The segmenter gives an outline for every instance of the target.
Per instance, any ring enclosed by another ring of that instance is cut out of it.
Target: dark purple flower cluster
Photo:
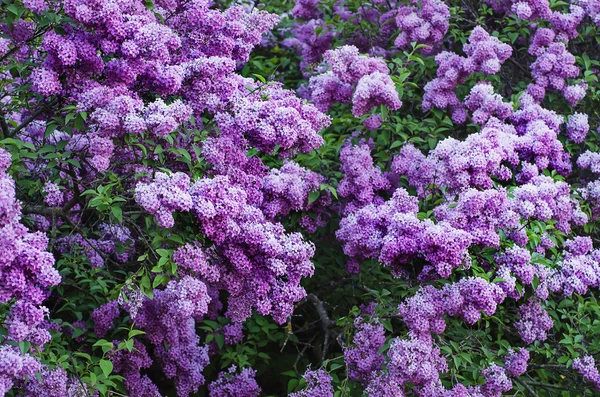
[[[256,371],[250,368],[244,368],[238,374],[236,367],[232,366],[228,371],[219,373],[218,379],[210,384],[208,387],[211,397],[256,397],[260,394],[261,389],[257,384],[254,378]]]

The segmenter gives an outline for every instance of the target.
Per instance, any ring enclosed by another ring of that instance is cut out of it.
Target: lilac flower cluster
[[[157,172],[154,177],[152,183],[138,183],[135,190],[136,202],[146,210],[156,217],[159,226],[166,228],[170,228],[174,226],[173,211],[187,211],[191,209],[192,205],[192,199],[188,192],[190,185],[190,180],[188,175],[183,173],[176,173],[172,175],[168,175],[162,172]]]
[[[558,267],[548,278],[547,283],[548,289],[557,293],[561,293],[565,296],[569,296],[575,293],[582,295],[588,292],[589,288],[598,287],[600,284],[600,277],[598,277],[600,270],[600,251],[596,250],[592,250],[592,240],[588,237],[578,237],[566,241],[564,245],[566,249],[563,253],[563,259],[558,263]]]
[[[462,279],[458,282],[446,285],[441,289],[437,289],[431,286],[424,286],[413,296],[399,306],[399,311],[410,330],[418,335],[428,335],[432,333],[442,333],[446,326],[444,315],[455,317],[461,317],[469,324],[473,324],[479,320],[482,312],[488,315],[494,315],[498,305],[505,299],[505,295],[500,287],[481,278],[473,277]]]
[[[579,143],[583,142],[589,130],[588,118],[587,114],[576,113],[569,117],[566,128],[567,137],[574,142]]]
[[[98,337],[103,338],[107,333],[107,332],[113,328],[113,322],[119,315],[119,310],[118,303],[115,299],[95,309],[92,313],[91,318],[94,323],[94,332]]]
[[[517,377],[523,375],[527,370],[527,362],[529,361],[530,355],[529,351],[522,348],[518,350],[520,351],[509,350],[508,355],[505,360],[505,365],[507,373],[512,377]]]
[[[537,340],[542,341],[546,340],[548,331],[554,326],[553,321],[541,305],[540,301],[535,299],[530,299],[528,302],[520,306],[519,311],[519,319],[514,325],[522,339],[525,343],[530,344]]]
[[[565,233],[569,233],[571,229],[571,225],[582,225],[587,223],[587,215],[579,208],[579,203],[570,196],[570,189],[567,183],[560,181],[555,182],[551,177],[541,175],[533,178],[529,183],[517,187],[511,192],[514,197],[512,201],[513,211],[519,214],[525,219],[535,219],[546,221],[553,219],[557,220],[556,228]]]
[[[131,351],[124,349],[117,351],[113,350],[108,353],[109,358],[113,364],[113,368],[115,373],[122,375],[124,379],[123,383],[129,395],[135,397],[160,397],[161,395],[156,385],[149,379],[147,375],[141,375],[140,371],[151,366],[153,361],[148,354],[145,345],[134,339],[134,349]]]
[[[401,49],[410,48],[412,41],[427,46],[424,50],[426,53],[431,52],[434,47],[441,43],[448,29],[450,13],[447,4],[439,0],[425,0],[420,3],[421,8],[411,5],[401,5],[393,12],[396,28],[401,32],[396,38],[394,42],[394,46]]]
[[[571,106],[575,106],[585,95],[587,87],[587,83],[581,83],[573,85],[568,84],[567,79],[575,79],[579,74],[579,69],[575,64],[575,58],[567,49],[564,43],[555,41],[556,36],[553,30],[547,29],[539,29],[535,34],[532,45],[529,50],[529,53],[537,56],[536,61],[532,63],[530,67],[535,83],[531,83],[526,90],[535,100],[541,102],[544,98],[548,89],[553,89],[561,92]]]
[[[515,14],[520,18],[526,20],[544,19],[547,20],[551,17],[552,13],[548,0],[486,0],[486,3],[492,7],[496,12],[505,13],[511,12]]]
[[[259,209],[250,205],[245,191],[232,183],[228,177],[218,176],[212,179],[206,178],[198,180],[190,189],[193,204],[192,211],[200,223],[203,233],[219,247],[222,257],[218,264],[222,274],[227,274],[217,288],[229,291],[227,315],[234,321],[241,321],[250,316],[253,308],[263,314],[271,314],[277,322],[283,323],[293,310],[293,304],[304,297],[306,291],[298,285],[302,277],[312,275],[314,268],[310,260],[314,252],[314,245],[305,242],[299,233],[286,234],[282,224],[270,222]]]
[[[35,377],[35,373],[41,370],[42,366],[37,359],[27,354],[22,355],[17,346],[1,345],[0,348],[0,395],[6,395],[13,386],[15,382],[24,381],[30,377]]]
[[[311,93],[311,98],[320,111],[327,111],[336,102],[348,103],[353,102],[352,113],[356,118],[366,114],[373,108],[382,104],[393,110],[399,109],[402,105],[394,84],[389,75],[389,71],[384,60],[380,58],[374,58],[360,55],[358,49],[353,46],[344,46],[334,50],[330,50],[325,53],[324,60],[331,67],[330,71],[311,77],[308,88]]]
[[[333,388],[331,385],[331,376],[325,371],[320,369],[313,371],[308,369],[303,376],[307,384],[306,388],[301,391],[289,394],[289,397],[333,397]]]
[[[48,289],[52,286],[59,284],[61,278],[58,272],[54,267],[54,258],[52,254],[45,251],[48,244],[48,239],[45,234],[39,232],[31,233],[20,223],[21,211],[21,204],[17,201],[14,180],[6,173],[12,158],[8,152],[0,148],[0,249],[4,253],[0,259],[0,302],[6,303],[14,299],[22,299],[38,306],[46,298]]]
[[[185,275],[180,281],[171,280],[164,290],[156,290],[153,300],[146,298],[141,309],[135,318],[138,328],[146,332],[145,336],[154,346],[154,354],[167,377],[174,380],[178,395],[186,397],[198,390],[199,386],[204,383],[203,369],[209,362],[207,348],[200,346],[200,340],[195,330],[195,318],[201,318],[208,310],[208,305],[211,299],[208,294],[206,285],[201,281]]]
[[[503,181],[511,178],[512,172],[504,163],[515,165],[519,163],[519,157],[516,151],[519,143],[512,127],[493,118],[477,133],[471,134],[463,141],[459,141],[453,138],[447,138],[437,144],[435,149],[429,152],[427,157],[410,144],[405,145],[394,159],[392,169],[396,173],[407,177],[411,186],[416,187],[419,195],[425,194],[426,188],[433,184],[455,190],[471,187],[478,187],[488,189],[493,187],[492,175]]]
[[[254,378],[256,371],[250,368],[244,368],[238,374],[237,372],[236,366],[231,366],[228,371],[219,373],[218,379],[210,384],[208,387],[211,397],[256,397],[260,394],[261,389],[257,384]]]
[[[470,74],[480,72],[487,75],[498,73],[502,64],[512,55],[512,47],[499,41],[496,37],[490,36],[482,27],[478,26],[472,32],[467,43],[463,48],[468,57],[463,57],[451,52],[443,52],[437,55],[435,60],[438,65],[435,79],[426,84],[422,104],[423,110],[429,110],[434,106],[441,109],[450,108],[453,112],[452,117],[455,122],[460,123],[466,121],[466,113],[461,102],[453,91],[459,84],[463,84]]]
[[[340,153],[341,170],[344,174],[343,178],[339,183],[337,189],[339,195],[347,200],[347,203],[344,211],[347,213],[351,212],[356,208],[365,206],[372,203],[381,204],[383,200],[375,193],[385,191],[391,187],[389,182],[380,169],[373,164],[373,160],[371,156],[371,147],[366,143],[362,143],[356,146],[346,144],[341,148]]]
[[[372,323],[366,322],[364,318],[360,317],[355,320],[354,324],[357,330],[354,336],[353,341],[355,347],[344,350],[344,358],[350,378],[359,380],[363,384],[368,384],[372,374],[379,371],[384,361],[384,356],[377,351],[384,345],[386,340],[384,326],[378,323]]]
[[[498,94],[494,93],[493,87],[490,83],[484,82],[479,82],[471,90],[469,95],[465,99],[465,105],[472,113],[472,119],[474,123],[481,125],[485,124],[492,116],[502,120],[507,119],[512,113],[512,105],[509,103],[503,102],[503,98]]]
[[[325,182],[324,177],[312,171],[306,169],[291,161],[287,161],[280,169],[271,169],[269,173],[263,180],[262,187],[264,194],[264,199],[261,208],[264,214],[269,218],[273,218],[278,215],[286,215],[293,211],[299,211],[307,209],[308,205],[308,196],[310,192],[319,190],[321,184]]]
[[[600,374],[597,368],[593,356],[586,355],[581,358],[575,358],[573,361],[572,368],[585,378],[585,380],[593,384],[596,388],[600,390]]]

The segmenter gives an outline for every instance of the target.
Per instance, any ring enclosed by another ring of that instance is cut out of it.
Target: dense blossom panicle
[[[425,0],[420,3],[421,9],[413,5],[401,5],[394,13],[396,26],[400,33],[395,39],[394,44],[396,47],[402,49],[409,48],[413,41],[426,46],[425,51],[429,52],[442,41],[449,27],[449,20],[450,14],[448,6],[445,2],[438,0]]]
[[[4,254],[0,259],[0,302],[7,303],[13,299],[22,299],[38,306],[46,297],[48,288],[58,284],[62,278],[54,267],[55,260],[52,254],[45,251],[48,244],[48,239],[45,234],[38,232],[32,233],[20,222],[21,214],[21,205],[16,199],[15,182],[6,172],[10,164],[11,157],[8,152],[0,148],[0,248]]]
[[[148,354],[145,345],[135,339],[134,344],[134,348],[131,352],[125,349],[109,352],[108,356],[113,365],[114,371],[124,377],[124,385],[129,394],[134,397],[138,396],[159,397],[160,394],[157,386],[153,384],[147,375],[141,375],[140,370],[148,368],[152,365],[153,361]]]
[[[578,34],[577,28],[581,23],[586,15],[584,9],[579,5],[575,4],[571,4],[568,13],[562,13],[555,10],[549,20],[553,28],[560,40],[567,41],[570,39],[576,38]]]
[[[589,130],[588,118],[587,114],[575,113],[569,119],[567,123],[566,128],[568,138],[577,143],[583,142]]]
[[[354,92],[352,100],[353,105],[352,112],[355,117],[361,116],[367,113],[372,109],[380,105],[384,105],[393,110],[397,110],[401,107],[402,103],[398,96],[394,83],[389,75],[381,72],[375,72],[361,78],[358,83]]]
[[[423,195],[426,188],[433,184],[455,190],[471,187],[489,188],[493,186],[492,176],[505,180],[511,178],[511,171],[502,163],[518,164],[519,160],[517,149],[518,141],[513,128],[493,118],[477,133],[469,135],[465,141],[459,141],[451,137],[439,142],[435,149],[429,152],[428,157],[421,154],[410,144],[403,147],[399,155],[395,157],[392,166],[392,170],[401,175],[406,175],[411,185],[417,188],[419,195]]]
[[[461,192],[455,201],[450,201],[436,207],[434,211],[438,221],[447,221],[454,227],[466,231],[471,235],[473,244],[498,247],[500,243],[499,228],[507,230],[518,227],[520,223],[517,214],[510,207],[510,201],[505,190],[501,188],[495,189],[479,190],[470,188]]]
[[[64,194],[60,191],[60,187],[56,184],[52,182],[47,182],[44,186],[43,191],[46,195],[44,198],[45,203],[50,207],[61,207],[64,203]]]
[[[488,315],[493,315],[497,307],[505,298],[505,294],[499,286],[488,282],[481,278],[471,277],[452,284],[448,284],[439,290],[431,286],[422,287],[417,293],[399,306],[399,311],[411,332],[421,335],[427,335],[433,333],[442,333],[446,326],[444,316],[460,316],[469,324],[473,324],[481,318],[481,311]]]
[[[585,380],[593,384],[596,388],[600,390],[600,374],[596,366],[595,361],[593,357],[585,354],[582,358],[578,357],[573,360],[572,369],[576,371],[583,376]]]
[[[0,395],[5,395],[13,386],[15,382],[24,381],[29,377],[35,377],[35,373],[39,372],[43,367],[36,358],[33,357],[28,354],[22,354],[17,346],[2,345],[0,348]]]
[[[592,173],[596,174],[600,174],[600,153],[587,150],[579,156],[577,160],[577,165],[582,168],[589,169]]]
[[[529,351],[523,348],[522,348],[517,351],[509,350],[508,355],[505,360],[505,364],[506,372],[512,377],[517,377],[523,375],[527,370],[527,362],[529,361],[530,355]]]
[[[210,282],[217,282],[220,278],[220,272],[216,265],[211,264],[209,259],[201,247],[190,244],[187,244],[174,251],[172,259],[179,267],[181,273],[195,275],[203,278]]]
[[[570,192],[569,185],[561,181],[555,181],[550,177],[543,175],[533,177],[529,183],[519,186],[513,190],[512,194],[514,198],[512,201],[513,211],[519,214],[525,219],[536,219],[544,221],[552,219],[557,220],[556,228],[565,233],[569,233],[572,225],[584,225],[587,221],[587,216],[580,208],[579,203],[570,196]]]
[[[353,379],[357,379],[362,383],[366,385],[369,381],[373,373],[379,371],[384,361],[384,356],[377,351],[384,345],[386,340],[384,326],[378,323],[368,323],[362,318],[356,318],[355,323],[357,331],[353,339],[353,343],[355,347],[344,350],[344,358],[348,371],[348,376]]]
[[[439,54],[434,58],[438,66],[435,79],[427,83],[424,88],[425,92],[423,98],[422,106],[425,111],[434,107],[451,110],[453,121],[460,124],[466,122],[466,113],[461,102],[454,91],[457,86],[464,83],[470,74],[479,72],[488,75],[498,73],[502,64],[512,55],[512,47],[501,42],[496,37],[490,36],[482,27],[478,26],[472,31],[467,44],[463,48],[468,57],[463,57],[452,52],[446,51]],[[496,96],[491,103],[498,104],[499,100]],[[497,109],[501,117],[506,110]]]
[[[136,187],[136,200],[141,207],[156,217],[158,224],[162,227],[169,228],[174,226],[174,219],[172,213],[175,211],[187,211],[191,209],[192,205],[192,201],[189,192],[190,180],[188,175],[183,173],[177,173],[170,175],[157,171],[151,183],[138,183]]]
[[[264,199],[261,207],[264,213],[267,217],[272,218],[278,215],[287,215],[292,211],[298,211],[307,209],[309,192],[319,191],[320,185],[326,181],[322,176],[310,170],[308,170],[291,161],[287,161],[280,169],[271,169],[270,174],[263,179],[262,188],[264,195]]]
[[[208,293],[206,285],[200,280],[186,276],[179,281],[171,280],[165,289],[156,291],[152,300],[146,298],[142,308],[136,317],[136,325],[142,330],[146,332],[145,336],[154,346],[154,353],[166,376],[174,380],[178,395],[186,397],[197,390],[204,382],[203,369],[209,362],[207,347],[200,346],[200,340],[195,330],[195,318],[200,319],[208,310],[208,304],[211,299]]]
[[[534,100],[541,102],[544,98],[547,91],[551,89],[560,91],[571,106],[575,106],[584,97],[587,87],[586,83],[569,84],[567,79],[573,79],[579,76],[579,68],[575,63],[575,57],[569,52],[564,43],[548,40],[553,34],[545,32],[540,36],[535,35],[530,52],[537,55],[537,59],[530,65],[531,73],[536,82],[528,85],[527,93],[532,96]]]
[[[374,202],[378,204],[378,200],[377,192],[381,192],[390,188],[390,183],[385,177],[381,169],[374,165],[371,155],[371,147],[366,143],[362,143],[357,146],[353,146],[348,144],[342,147],[340,154],[341,170],[344,174],[344,178],[339,183],[337,188],[339,195],[350,202],[348,210],[351,211],[352,205],[357,206],[363,206]]]
[[[481,372],[487,382],[481,387],[481,389],[484,395],[492,397],[493,396],[500,397],[504,393],[510,391],[512,388],[512,382],[507,375],[507,372],[505,368],[492,363],[489,367],[485,369]]]
[[[574,292],[582,295],[588,292],[589,288],[597,288],[600,284],[600,279],[599,275],[600,267],[600,251],[596,250],[592,250],[592,243],[590,237],[577,237],[564,243],[566,250],[563,254],[563,258],[558,264],[558,268],[549,276],[548,283],[548,288],[554,292],[561,293],[565,296],[571,296]]]
[[[71,397],[75,397],[67,394],[68,386],[70,386],[70,382],[64,369],[57,367],[52,370],[45,366],[44,366],[39,373],[41,380],[41,382],[36,375],[29,378],[25,385],[24,392],[24,396],[29,397],[34,397],[43,395],[50,397],[62,397],[66,396]]]
[[[498,73],[500,66],[512,55],[512,46],[503,43],[496,37],[492,36],[488,33],[480,26],[476,26],[473,30],[469,37],[469,41],[463,48],[468,57],[469,61],[473,63],[476,71],[481,72],[487,75]]]
[[[472,120],[477,124],[484,125],[492,116],[502,120],[507,119],[512,113],[512,104],[504,102],[501,96],[495,93],[492,85],[486,82],[482,82],[476,84],[471,90],[469,95],[465,99],[465,106],[472,112]]]
[[[292,156],[299,152],[306,153],[318,147],[323,143],[323,139],[319,134],[320,130],[329,125],[330,119],[311,104],[306,103],[294,95],[292,91],[284,89],[280,83],[271,83],[261,88],[248,79],[244,85],[250,92],[236,97],[230,112],[221,112],[216,115],[217,124],[222,133],[232,137],[245,137],[249,143],[265,153],[272,153],[277,145],[281,148],[280,156]]]
[[[244,368],[238,374],[236,367],[232,366],[228,371],[219,373],[218,379],[210,384],[208,387],[209,391],[211,397],[257,397],[261,391],[254,378],[256,371],[250,368]]]
[[[250,316],[253,308],[264,314],[272,314],[276,321],[283,323],[293,309],[293,304],[305,296],[305,290],[298,285],[302,277],[312,275],[314,267],[310,260],[314,252],[314,246],[310,243],[305,242],[299,233],[286,234],[282,224],[270,222],[259,209],[248,204],[246,192],[231,183],[228,177],[218,176],[212,179],[206,178],[200,179],[190,188],[193,204],[192,211],[200,222],[203,232],[218,245],[223,256],[220,266],[227,275],[221,287],[230,292],[228,314],[234,321],[241,321]]]
[[[8,338],[16,342],[27,340],[38,346],[41,350],[44,344],[50,341],[51,337],[47,329],[44,328],[44,321],[48,316],[49,312],[47,308],[43,306],[36,306],[24,300],[20,300],[13,304],[7,317],[5,325],[8,332]]]
[[[553,321],[541,305],[539,301],[531,298],[528,302],[520,306],[519,311],[519,320],[514,325],[524,342],[530,344],[537,340],[542,341],[546,340],[548,331],[554,326]]]
[[[119,316],[119,310],[118,303],[115,299],[101,306],[93,311],[91,317],[94,322],[94,331],[97,336],[101,338],[105,336],[107,332],[113,328],[113,320]]]
[[[324,54],[323,59],[330,67],[333,74],[340,79],[340,81],[346,84],[356,84],[365,76],[378,72],[385,74],[390,74],[387,65],[384,59],[371,57],[360,54],[358,49],[354,46],[347,45],[335,49],[329,50]]]
[[[307,384],[306,388],[298,392],[292,393],[288,397],[333,397],[334,388],[331,385],[331,376],[323,370],[312,370],[308,369],[303,376]]]

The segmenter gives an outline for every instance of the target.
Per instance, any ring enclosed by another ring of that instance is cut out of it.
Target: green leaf
[[[119,206],[112,206],[111,209],[111,211],[113,215],[119,222],[123,222],[122,208]]]
[[[320,196],[320,192],[318,191],[312,191],[314,192],[310,192],[308,196],[308,204],[310,204],[316,201]]]
[[[101,359],[99,363],[101,369],[105,377],[107,377],[112,373],[113,369],[113,364],[111,361],[103,359]]]

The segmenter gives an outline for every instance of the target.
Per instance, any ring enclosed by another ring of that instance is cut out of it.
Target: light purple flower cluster
[[[6,395],[13,386],[16,381],[24,381],[30,377],[35,377],[35,373],[41,370],[42,366],[37,359],[27,354],[22,355],[17,346],[0,345],[0,395]]]
[[[320,146],[323,142],[323,138],[319,135],[319,131],[330,124],[330,119],[311,104],[307,104],[300,99],[291,91],[283,89],[281,83],[271,83],[261,87],[248,78],[239,86],[240,93],[233,99],[230,112],[219,112],[216,116],[217,124],[221,132],[238,142],[244,137],[251,145],[268,154],[272,153],[276,147],[280,147],[280,156],[292,156],[300,152],[305,154]]]
[[[394,159],[392,169],[396,173],[407,177],[411,186],[416,187],[419,195],[424,195],[428,187],[433,184],[439,187],[447,187],[453,190],[458,190],[470,187],[478,187],[488,189],[493,187],[492,175],[503,181],[511,178],[512,172],[504,163],[515,165],[519,163],[519,157],[516,151],[519,143],[512,127],[493,118],[477,133],[471,134],[463,141],[459,141],[453,138],[447,138],[437,144],[435,149],[429,152],[427,157],[410,144],[405,145]]]
[[[298,392],[289,394],[289,397],[333,397],[333,388],[331,385],[331,377],[328,373],[321,369],[312,371],[308,369],[303,376],[307,384],[306,388]]]
[[[185,397],[198,390],[199,386],[204,383],[203,369],[209,362],[207,347],[200,346],[200,340],[195,330],[195,318],[200,319],[208,310],[208,305],[211,299],[203,282],[186,275],[180,281],[171,280],[164,290],[155,290],[153,300],[146,298],[142,308],[136,316],[136,326],[147,333],[143,335],[154,345],[154,354],[167,377],[174,380],[178,395]]]
[[[269,218],[273,218],[278,215],[287,215],[292,211],[299,211],[307,209],[308,205],[308,196],[310,192],[318,191],[321,184],[325,182],[325,178],[315,172],[306,169],[291,161],[286,161],[280,169],[271,169],[268,175],[263,179],[262,188],[264,194],[264,198],[261,207],[264,214]]]
[[[572,368],[585,378],[585,380],[593,384],[596,388],[596,389],[600,390],[600,374],[596,366],[595,361],[593,357],[585,354],[582,358],[578,357],[573,360]]]
[[[573,79],[579,77],[579,69],[575,64],[575,58],[567,49],[564,43],[555,41],[556,36],[553,30],[543,28],[536,31],[529,53],[537,56],[536,61],[532,63],[530,67],[535,83],[531,83],[526,90],[536,101],[540,102],[544,99],[547,90],[552,89],[560,91],[571,106],[575,106],[585,95],[587,87],[587,83],[580,83],[572,85],[568,84],[567,79]]]
[[[184,275],[188,274],[205,279],[209,282],[215,282],[219,281],[220,275],[220,271],[217,266],[212,265],[208,257],[199,245],[186,244],[174,251],[172,259],[178,266],[179,273]]]
[[[527,362],[529,361],[530,355],[529,351],[523,348],[518,350],[520,351],[509,350],[508,355],[505,359],[505,365],[507,373],[512,377],[517,377],[523,375],[527,370]]]
[[[543,175],[533,177],[529,183],[517,187],[511,192],[514,197],[512,201],[513,211],[519,214],[525,219],[537,219],[543,221],[547,221],[553,219],[557,221],[556,228],[565,233],[569,233],[571,229],[571,225],[582,225],[587,223],[587,215],[581,210],[578,202],[570,196],[570,189],[567,183],[560,181],[555,181],[550,177]]]
[[[7,317],[5,325],[8,332],[8,338],[16,342],[20,342],[26,340],[36,345],[42,350],[44,344],[50,341],[51,337],[49,332],[44,326],[44,322],[49,314],[49,310],[43,306],[36,306],[24,300],[20,300],[13,304]]]
[[[547,20],[551,17],[552,13],[548,0],[486,0],[486,3],[492,7],[496,12],[503,13],[507,13],[511,12],[515,14],[520,18],[526,20],[544,19]]]
[[[373,160],[371,156],[371,147],[366,143],[361,143],[356,146],[348,144],[344,145],[340,151],[341,172],[345,175],[336,188],[339,195],[348,201],[344,210],[347,214],[355,209],[372,203],[381,204],[383,201],[381,197],[377,196],[376,192],[382,192],[387,190],[391,187],[390,183],[379,168],[373,164]]]
[[[256,397],[260,394],[261,389],[257,384],[254,378],[256,371],[250,368],[244,368],[238,374],[236,367],[232,365],[227,372],[220,372],[217,380],[211,383],[208,387],[209,392],[211,397]]]
[[[449,22],[450,12],[447,4],[440,0],[425,0],[420,3],[421,9],[413,5],[400,5],[393,13],[396,27],[400,32],[394,42],[394,46],[401,49],[410,48],[411,42],[416,42],[427,47],[423,50],[427,53],[432,51],[434,47],[441,43],[449,27]]]
[[[542,341],[546,340],[548,331],[553,328],[553,321],[551,318],[541,305],[540,301],[535,299],[530,299],[528,302],[520,306],[519,311],[519,319],[514,325],[522,339],[525,343],[530,344],[537,340]]]
[[[600,251],[593,249],[591,237],[577,237],[566,241],[564,245],[566,249],[563,253],[563,258],[558,264],[558,268],[549,277],[547,283],[550,290],[557,293],[561,293],[565,296],[569,296],[575,293],[582,295],[588,292],[589,289],[600,286]]]
[[[56,184],[52,182],[47,182],[44,186],[43,191],[46,195],[44,198],[44,202],[50,207],[61,207],[64,203],[64,194],[60,191],[60,187]]]
[[[590,127],[588,123],[588,115],[580,113],[574,113],[568,120],[566,128],[567,137],[574,142],[579,143],[583,142],[588,132]]]
[[[49,288],[60,283],[61,278],[58,272],[54,267],[54,258],[52,254],[45,251],[48,244],[48,239],[46,235],[40,232],[31,233],[20,221],[21,213],[21,204],[17,201],[14,180],[7,174],[7,170],[11,163],[11,157],[8,152],[0,148],[0,250],[4,253],[0,259],[0,303],[7,303],[13,299],[22,299],[38,306],[46,297]]]
[[[305,291],[299,284],[302,277],[312,275],[314,267],[310,260],[314,252],[314,246],[310,243],[305,242],[299,233],[286,234],[282,224],[270,222],[260,210],[248,203],[246,192],[232,183],[228,177],[218,176],[212,179],[204,178],[197,181],[190,189],[193,203],[192,211],[198,219],[203,233],[215,243],[222,256],[218,263],[222,276],[217,288],[229,291],[227,316],[236,321],[241,321],[250,316],[253,308],[263,314],[271,314],[277,322],[283,323],[293,310],[293,304],[305,296]]]
[[[378,372],[381,368],[384,361],[384,356],[377,351],[384,345],[386,340],[384,327],[377,322],[373,323],[369,323],[364,318],[360,317],[355,320],[354,324],[357,330],[352,341],[355,347],[347,348],[344,352],[344,356],[349,378],[358,380],[366,385],[369,381],[373,373]]]
[[[382,104],[393,110],[399,109],[402,105],[394,84],[390,77],[388,68],[384,60],[380,58],[373,58],[361,55],[356,47],[347,45],[336,49],[327,51],[324,56],[324,60],[332,68],[328,72],[311,77],[308,87],[311,93],[311,98],[320,111],[326,111],[336,102],[348,103],[351,101],[353,105],[352,112],[356,118],[366,114],[373,108]]]
[[[154,177],[151,183],[138,183],[135,190],[136,202],[143,208],[156,217],[159,226],[166,228],[170,228],[174,226],[173,211],[187,211],[191,209],[192,205],[192,200],[188,191],[190,187],[190,179],[188,175],[183,173],[176,173],[172,175],[168,175],[162,172],[157,172]]]
[[[434,209],[436,220],[449,222],[454,227],[469,232],[472,238],[473,244],[485,246],[499,247],[500,243],[499,229],[514,229],[520,225],[518,215],[510,209],[510,200],[507,196],[507,192],[504,188],[480,190],[470,188],[460,192],[456,200],[441,204]]]
[[[422,104],[423,110],[428,110],[435,106],[441,109],[449,109],[453,112],[452,117],[455,122],[462,123],[466,120],[466,114],[463,105],[456,95],[454,90],[459,84],[463,84],[470,74],[480,72],[487,75],[498,73],[502,64],[512,55],[512,47],[499,41],[496,37],[490,36],[482,27],[478,26],[472,31],[467,44],[463,48],[468,57],[463,57],[451,52],[443,52],[437,55],[435,60],[438,65],[435,79],[426,84]]]
[[[492,116],[502,120],[507,119],[512,113],[512,105],[509,103],[503,102],[503,97],[495,93],[493,87],[490,83],[484,82],[479,82],[471,90],[469,95],[465,99],[465,105],[472,113],[472,121],[477,124],[482,125],[486,123]]]
[[[421,287],[417,293],[399,306],[399,311],[410,330],[419,335],[428,335],[432,333],[442,333],[446,326],[444,315],[463,318],[469,324],[473,324],[481,318],[481,312],[492,316],[497,309],[497,305],[504,301],[505,295],[500,287],[481,278],[470,277],[451,284],[446,284],[441,290],[430,286]]]

